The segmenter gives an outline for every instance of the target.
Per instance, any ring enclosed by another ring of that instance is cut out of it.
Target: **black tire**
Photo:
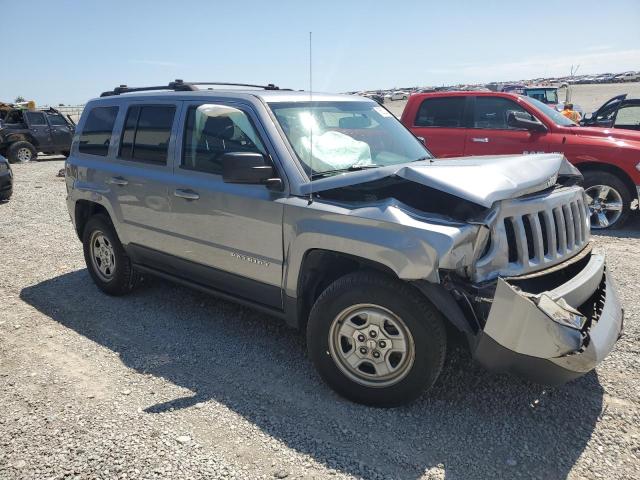
[[[25,162],[33,161],[37,159],[37,151],[34,146],[30,143],[26,141],[19,141],[10,145],[7,151],[7,156],[8,160],[12,163],[27,163]],[[26,148],[30,153],[30,157],[26,160],[22,157],[21,150]]]
[[[608,172],[595,170],[591,170],[583,172],[584,182],[584,188],[586,192],[592,187],[600,185],[607,186],[618,193],[622,200],[622,213],[617,219],[606,227],[599,227],[593,213],[591,218],[592,222],[592,229],[616,229],[621,228],[628,217],[630,213],[633,196],[626,184],[617,176]]]
[[[83,246],[85,261],[90,275],[100,290],[110,295],[117,296],[126,294],[132,291],[139,279],[139,275],[134,268],[121,243],[110,220],[104,215],[98,214],[89,219],[83,231]],[[92,259],[91,244],[94,234],[100,232],[112,246],[114,267],[111,278],[106,279],[99,271]]]
[[[1,192],[0,193],[0,202],[8,201],[12,195],[13,192],[12,189],[11,189]]]
[[[362,271],[346,275],[333,282],[319,297],[312,309],[307,328],[307,348],[311,359],[324,381],[341,395],[355,402],[378,407],[392,407],[410,402],[432,386],[441,372],[446,353],[447,335],[441,316],[428,300],[410,286],[394,278],[375,272]],[[401,319],[413,340],[414,360],[404,375],[391,385],[377,386],[364,385],[346,375],[339,365],[340,361],[332,356],[330,344],[331,326],[341,313],[353,306],[361,304],[371,304],[382,307]]]

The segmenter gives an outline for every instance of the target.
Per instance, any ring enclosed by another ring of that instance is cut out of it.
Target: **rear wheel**
[[[446,349],[446,333],[440,315],[425,298],[401,281],[375,272],[357,272],[338,279],[323,292],[312,309],[307,330],[307,347],[311,358],[323,379],[338,393],[355,402],[377,406],[390,407],[410,402],[434,384],[442,368]]]
[[[36,159],[37,157],[37,151],[34,146],[30,143],[26,141],[19,141],[12,144],[8,149],[8,158],[10,162],[15,163],[26,163]]]
[[[86,265],[93,280],[102,291],[110,295],[122,295],[130,292],[135,286],[138,280],[138,274],[134,269],[109,219],[103,215],[95,215],[89,219],[84,229],[83,236],[83,247]]]
[[[629,215],[631,204],[632,196],[624,182],[617,176],[608,172],[591,170],[584,173],[584,186],[590,212],[591,224],[591,228],[595,230],[610,228],[620,228]]]

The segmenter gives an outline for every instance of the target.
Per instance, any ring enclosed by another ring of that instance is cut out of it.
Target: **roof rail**
[[[260,85],[237,83],[215,82],[185,82],[181,79],[177,79],[165,86],[131,87],[126,86],[128,85],[121,85],[110,91],[103,92],[99,97],[105,97],[119,95],[123,93],[164,90],[181,91],[195,91],[199,90],[197,86],[206,85],[239,86],[261,88],[267,90],[280,90],[280,88],[274,84]]]

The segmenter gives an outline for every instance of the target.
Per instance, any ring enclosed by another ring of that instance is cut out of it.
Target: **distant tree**
[[[15,103],[24,102],[27,100],[25,98],[21,96],[17,96],[14,101]]]

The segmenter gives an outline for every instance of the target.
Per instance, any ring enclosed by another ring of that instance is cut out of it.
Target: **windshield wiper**
[[[424,156],[412,161],[411,163],[421,161],[429,160],[433,161],[434,159],[434,157],[430,156]]]
[[[311,175],[311,179],[321,178],[337,174],[346,172],[357,171],[380,167],[380,165],[374,164],[365,164],[361,165],[352,165],[346,168],[340,169],[329,170],[318,172],[316,172]]]

